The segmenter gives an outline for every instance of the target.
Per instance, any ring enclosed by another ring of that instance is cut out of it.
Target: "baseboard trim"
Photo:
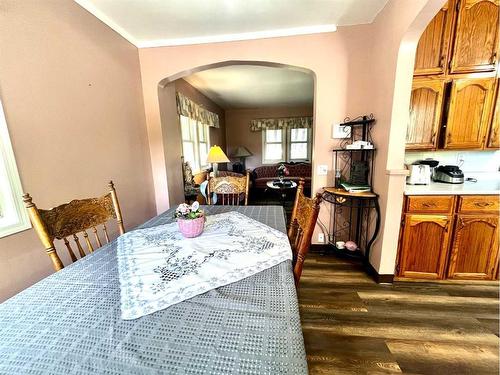
[[[368,275],[372,277],[376,283],[381,284],[386,284],[386,283],[390,284],[394,282],[394,274],[379,274],[373,267],[370,263],[364,262],[366,271]],[[331,254],[331,251],[329,251],[329,245],[323,244],[311,244],[309,252],[324,254]]]
[[[310,245],[310,249],[309,251],[316,253],[323,253],[327,249],[327,245],[323,244],[312,244]]]
[[[375,269],[370,263],[366,263],[366,267],[369,275],[373,278],[376,283],[381,284],[387,284],[385,283],[392,284],[394,281],[394,275],[392,274],[379,274]]]

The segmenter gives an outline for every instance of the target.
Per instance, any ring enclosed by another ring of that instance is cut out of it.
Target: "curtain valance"
[[[219,118],[217,114],[207,110],[184,95],[176,91],[176,98],[177,110],[178,114],[191,118],[198,121],[211,127],[219,128]]]
[[[250,130],[254,132],[261,131],[267,129],[275,129],[298,128],[312,128],[313,118],[311,117],[291,117],[289,118],[280,118],[262,119],[258,119],[252,120],[250,126]]]

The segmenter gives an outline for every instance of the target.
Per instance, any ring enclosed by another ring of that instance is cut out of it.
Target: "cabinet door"
[[[410,109],[410,117],[406,135],[406,149],[417,150],[436,148],[437,140],[437,134],[441,120],[443,102],[444,80],[440,79],[432,80],[425,80],[415,79],[412,87]]]
[[[496,264],[498,260],[498,232],[499,218],[495,215],[458,215],[452,243],[452,248],[448,271],[448,277],[456,279],[494,279],[496,270]]]
[[[499,0],[461,0],[458,5],[458,11],[454,42],[450,67],[450,72],[453,73],[487,71],[495,70],[498,48]]]
[[[449,1],[438,13],[432,20],[426,28],[420,38],[417,48],[415,62],[414,75],[444,74],[446,67],[448,55],[448,47],[450,43],[450,37],[452,21],[452,10]]]
[[[459,149],[482,148],[486,135],[492,109],[495,78],[466,78],[453,80],[450,96],[449,108],[444,143],[444,148],[449,149]]]
[[[500,80],[497,80],[496,101],[492,121],[490,127],[487,146],[489,148],[500,148]]]
[[[443,278],[446,259],[449,242],[449,230],[452,217],[443,215],[406,215],[403,231],[403,237],[401,242],[399,272],[399,276],[411,278],[438,279]]]

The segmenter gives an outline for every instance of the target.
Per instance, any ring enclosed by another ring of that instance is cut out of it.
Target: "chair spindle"
[[[89,239],[89,237],[86,231],[83,231],[83,235],[86,242],[87,247],[90,253],[91,253],[95,250],[94,249]]]
[[[109,238],[106,225],[104,223],[103,226],[103,231],[105,236],[106,242],[107,243],[109,243]]]
[[[98,235],[97,228],[95,227],[93,227],[92,230],[94,234],[96,242],[99,248],[100,246],[101,248],[102,244]]]
[[[79,252],[81,258],[85,257],[86,255],[79,241],[79,239],[77,235],[75,234],[74,233],[73,238],[77,246],[77,248]]]
[[[67,238],[65,236],[64,241],[65,245],[67,249],[72,261],[75,262],[77,259],[73,251]]]

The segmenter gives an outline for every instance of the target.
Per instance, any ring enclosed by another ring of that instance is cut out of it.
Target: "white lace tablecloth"
[[[152,313],[211,290],[240,280],[272,267],[286,260],[293,259],[287,235],[238,212],[227,212],[206,217],[205,229],[201,236],[194,238],[184,238],[180,232],[176,222],[153,227],[135,230],[118,238],[118,256],[122,314],[122,319],[135,319]]]

